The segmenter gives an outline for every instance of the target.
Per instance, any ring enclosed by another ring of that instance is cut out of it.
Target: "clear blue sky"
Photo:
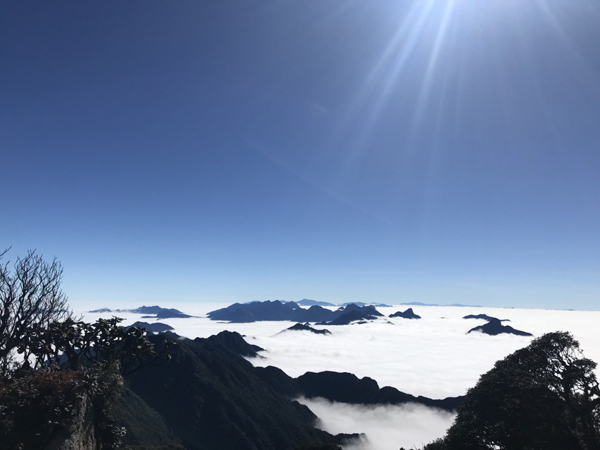
[[[498,306],[598,309],[600,305],[600,4],[597,0],[401,1],[300,0],[296,1],[49,1],[5,0],[0,5],[0,247],[12,246],[11,259],[31,249],[62,261],[65,271],[64,288],[71,300],[101,307],[104,302],[233,301],[312,298],[332,302],[353,301],[464,303]]]

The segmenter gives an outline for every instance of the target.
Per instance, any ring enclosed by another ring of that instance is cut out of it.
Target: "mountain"
[[[157,333],[173,330],[174,328],[166,324],[160,323],[153,323],[151,324],[147,322],[142,322],[138,321],[129,326],[134,327],[140,327],[144,329],[148,332]]]
[[[342,307],[354,304],[354,305],[359,306],[364,306],[383,307],[391,307],[391,305],[389,305],[381,303],[375,303],[355,302],[347,302],[341,304]]]
[[[175,439],[187,450],[289,450],[304,444],[320,443],[334,445],[340,444],[347,436],[335,437],[314,427],[316,418],[308,408],[296,402],[260,377],[256,368],[238,354],[242,338],[239,334],[227,332],[205,339],[178,341],[172,349],[170,360],[162,364],[149,366],[127,378],[129,389],[151,409],[158,414]],[[160,352],[166,338],[161,334],[149,337]]]
[[[309,331],[315,334],[329,335],[332,333],[331,332],[325,329],[321,330],[318,330],[311,327],[307,324],[298,323],[288,328],[287,329],[282,331],[281,333],[289,331]]]
[[[258,346],[247,343],[244,339],[243,336],[236,332],[222,331],[216,335],[212,335],[204,340],[205,344],[217,349],[221,348],[231,352],[236,355],[247,357],[257,357],[259,351],[264,351],[264,349]]]
[[[367,312],[356,310],[352,310],[343,314],[337,318],[328,322],[319,323],[322,325],[328,325],[332,326],[343,325],[347,325],[353,323],[366,323],[367,321],[374,320],[378,317]]]
[[[327,371],[319,373],[308,372],[296,379],[297,391],[307,398],[320,397],[333,401],[354,404],[391,404],[398,405],[406,403],[414,403],[429,407],[439,408],[448,411],[456,410],[462,401],[464,397],[451,397],[440,400],[436,400],[421,396],[417,397],[400,391],[392,387],[379,388],[378,383],[374,380],[368,377],[360,379],[353,374]]]
[[[159,319],[172,318],[188,318],[193,316],[185,314],[177,309],[171,308],[163,308],[159,306],[153,306],[149,307],[143,306],[136,309],[130,310],[130,312],[135,313],[141,314],[145,314],[148,316],[143,316],[143,318],[155,318]]]
[[[494,317],[486,315],[487,314],[479,314],[475,315],[471,314],[472,315],[467,315],[462,318],[465,319],[481,319],[489,321],[494,320],[499,320],[502,322],[507,321],[511,321],[507,319],[498,319]]]
[[[105,313],[114,312],[111,309],[107,308],[99,308],[101,309],[93,310],[89,311],[89,313]]]
[[[259,321],[283,321],[285,320],[304,323],[309,322],[330,322],[351,311],[357,310],[370,315],[377,316],[383,316],[372,306],[361,306],[354,304],[349,304],[334,311],[322,307],[317,305],[313,305],[308,309],[304,309],[294,302],[282,302],[276,299],[275,301],[253,302],[245,304],[236,303],[225,308],[209,312],[207,315],[211,320],[221,320],[228,321],[232,323],[239,323]]]
[[[295,303],[299,304],[297,305],[306,306],[314,306],[312,305],[323,306],[332,307],[337,305],[327,302],[319,301],[308,299],[303,299]]]
[[[389,317],[392,318],[397,317],[401,317],[407,319],[419,319],[422,317],[416,314],[415,314],[412,308],[409,308],[403,312],[399,311],[390,315]]]
[[[163,308],[159,306],[143,306],[133,309],[116,309],[112,310],[108,308],[104,308],[88,311],[92,313],[126,312],[146,315],[141,318],[153,318],[157,319],[176,318],[186,318],[193,317],[173,308]]]
[[[532,334],[524,331],[514,329],[513,327],[508,326],[504,326],[499,319],[493,318],[486,324],[481,326],[475,327],[468,331],[468,333],[475,332],[479,332],[490,335],[494,336],[500,334],[512,334],[522,336],[532,336]]]

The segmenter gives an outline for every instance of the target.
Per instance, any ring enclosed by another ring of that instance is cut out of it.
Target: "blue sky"
[[[33,248],[48,258],[56,256],[65,268],[64,288],[72,301],[101,306],[103,302],[234,301],[313,298],[333,302],[354,301],[464,303],[497,306],[597,309],[600,298],[600,24],[600,3],[590,0],[414,1],[220,1],[52,1],[5,1],[0,6],[0,180],[1,196],[0,247],[11,247],[10,259]]]

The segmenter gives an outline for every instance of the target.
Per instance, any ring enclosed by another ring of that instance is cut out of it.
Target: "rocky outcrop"
[[[71,423],[58,433],[43,450],[101,450],[101,444],[96,441],[94,410],[89,394],[83,392],[80,397],[80,400],[76,406],[72,418]]]

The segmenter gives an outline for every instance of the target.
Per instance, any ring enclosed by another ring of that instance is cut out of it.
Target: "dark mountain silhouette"
[[[499,319],[492,318],[487,324],[481,326],[475,327],[468,331],[468,333],[475,332],[479,332],[484,333],[489,335],[508,334],[512,334],[522,336],[532,336],[532,334],[530,333],[514,329],[513,327],[508,326],[504,326]]]
[[[154,317],[158,319],[173,318],[188,318],[193,316],[185,314],[177,309],[171,308],[163,308],[158,306],[146,307],[144,306],[130,311],[133,312],[143,314],[154,315]],[[152,316],[143,316],[143,318],[152,318]]]
[[[243,337],[243,336],[236,332],[227,331],[223,331],[218,334],[211,336],[203,341],[213,347],[227,350],[238,356],[253,357],[259,356],[257,352],[265,350],[258,346],[247,343]]]
[[[91,310],[90,309],[89,313],[103,313],[114,312],[111,309],[107,308],[99,308],[101,309]]]
[[[384,317],[373,305],[359,305],[351,303],[339,308],[335,312],[340,314],[340,315],[348,313],[353,311],[357,311],[367,315],[370,315],[378,317]]]
[[[347,325],[353,323],[366,323],[367,321],[374,320],[378,317],[367,312],[356,310],[352,310],[348,312],[343,314],[339,317],[331,321],[327,322],[320,323],[320,325],[327,325],[332,326],[343,325]]]
[[[308,398],[321,397],[331,401],[355,404],[387,404],[400,405],[406,403],[416,403],[424,406],[438,408],[450,411],[456,410],[461,403],[464,397],[454,397],[438,400],[420,396],[416,397],[398,390],[392,387],[386,387],[380,388],[376,381],[368,377],[360,379],[351,373],[342,373],[327,371],[318,373],[308,372],[298,378],[294,379],[286,375],[282,370],[271,366],[261,368],[256,368],[259,375],[264,381],[274,387],[282,394],[291,397],[304,396]]]
[[[159,322],[150,324],[151,323],[138,321],[129,326],[136,327],[140,327],[144,329],[148,332],[157,333],[173,330],[174,328],[166,324],[160,323]]]
[[[440,400],[436,400],[420,396],[416,397],[398,390],[392,387],[379,388],[378,383],[369,377],[365,377],[361,379],[350,373],[342,373],[326,371],[318,373],[309,372],[295,379],[300,393],[308,398],[321,397],[332,401],[356,404],[392,404],[397,405],[405,403],[415,403],[430,407],[434,407],[450,411],[457,409],[464,397],[451,397]]]
[[[341,304],[342,307],[350,305],[363,306],[383,307],[389,307],[392,305],[389,305],[381,303],[375,303],[355,302],[347,302]]]
[[[238,348],[239,340],[236,332],[223,335],[212,338],[180,341],[173,347],[170,361],[149,367],[128,377],[129,388],[150,408],[158,414],[177,440],[188,450],[282,450],[293,449],[301,445],[317,443],[336,445],[349,436],[336,437],[313,427],[316,418],[308,408],[292,400],[259,376],[256,368],[232,350]],[[163,334],[150,337],[160,351],[166,338]]]
[[[255,367],[239,355],[256,354],[260,349],[247,343],[239,333],[223,332],[205,339],[178,341],[172,349],[170,360],[161,364],[149,366],[127,377],[128,390],[123,395],[123,400],[117,409],[118,422],[130,430],[125,442],[133,449],[238,450],[291,450],[297,448],[333,448],[358,435],[331,435],[314,427],[316,418],[309,409],[292,400],[299,396],[322,397],[333,401],[362,404],[401,404],[409,402],[453,411],[460,404],[461,398],[437,400],[409,395],[390,387],[379,388],[375,380],[368,378],[359,379],[352,374],[331,372],[309,373],[295,379],[276,367]],[[169,338],[163,334],[150,336],[159,352]]]
[[[303,306],[311,306],[315,305],[320,306],[329,306],[327,307],[337,306],[337,305],[327,302],[319,301],[308,299],[303,299],[299,301],[298,300],[297,304]]]
[[[330,310],[317,305],[314,305],[307,309],[302,308],[296,302],[288,302],[284,303],[278,300],[274,301],[254,302],[243,304],[236,303],[225,308],[209,312],[207,315],[211,320],[222,320],[234,323],[261,321],[280,321],[287,320],[297,322],[328,322],[336,319],[346,313],[353,311],[361,311],[367,314],[375,316],[382,316],[373,306],[359,306],[354,304],[350,304],[335,311]]]
[[[422,317],[416,314],[415,314],[412,308],[409,308],[403,312],[399,311],[390,315],[389,317],[392,318],[396,317],[400,317],[408,319],[419,319]]]
[[[186,318],[193,317],[173,308],[163,308],[159,306],[143,306],[133,309],[116,309],[112,310],[108,308],[104,308],[88,311],[91,313],[125,312],[140,314],[146,314],[141,318],[153,318],[157,319],[176,318]]]
[[[474,315],[470,314],[472,315],[467,315],[462,318],[465,319],[481,319],[489,321],[494,320],[499,320],[502,322],[507,321],[511,321],[507,319],[498,319],[494,317],[486,315],[487,314],[480,314]]]
[[[281,333],[289,331],[309,331],[315,334],[329,335],[331,332],[325,329],[321,330],[318,330],[311,327],[307,324],[298,323],[288,328],[287,329],[282,331]]]

